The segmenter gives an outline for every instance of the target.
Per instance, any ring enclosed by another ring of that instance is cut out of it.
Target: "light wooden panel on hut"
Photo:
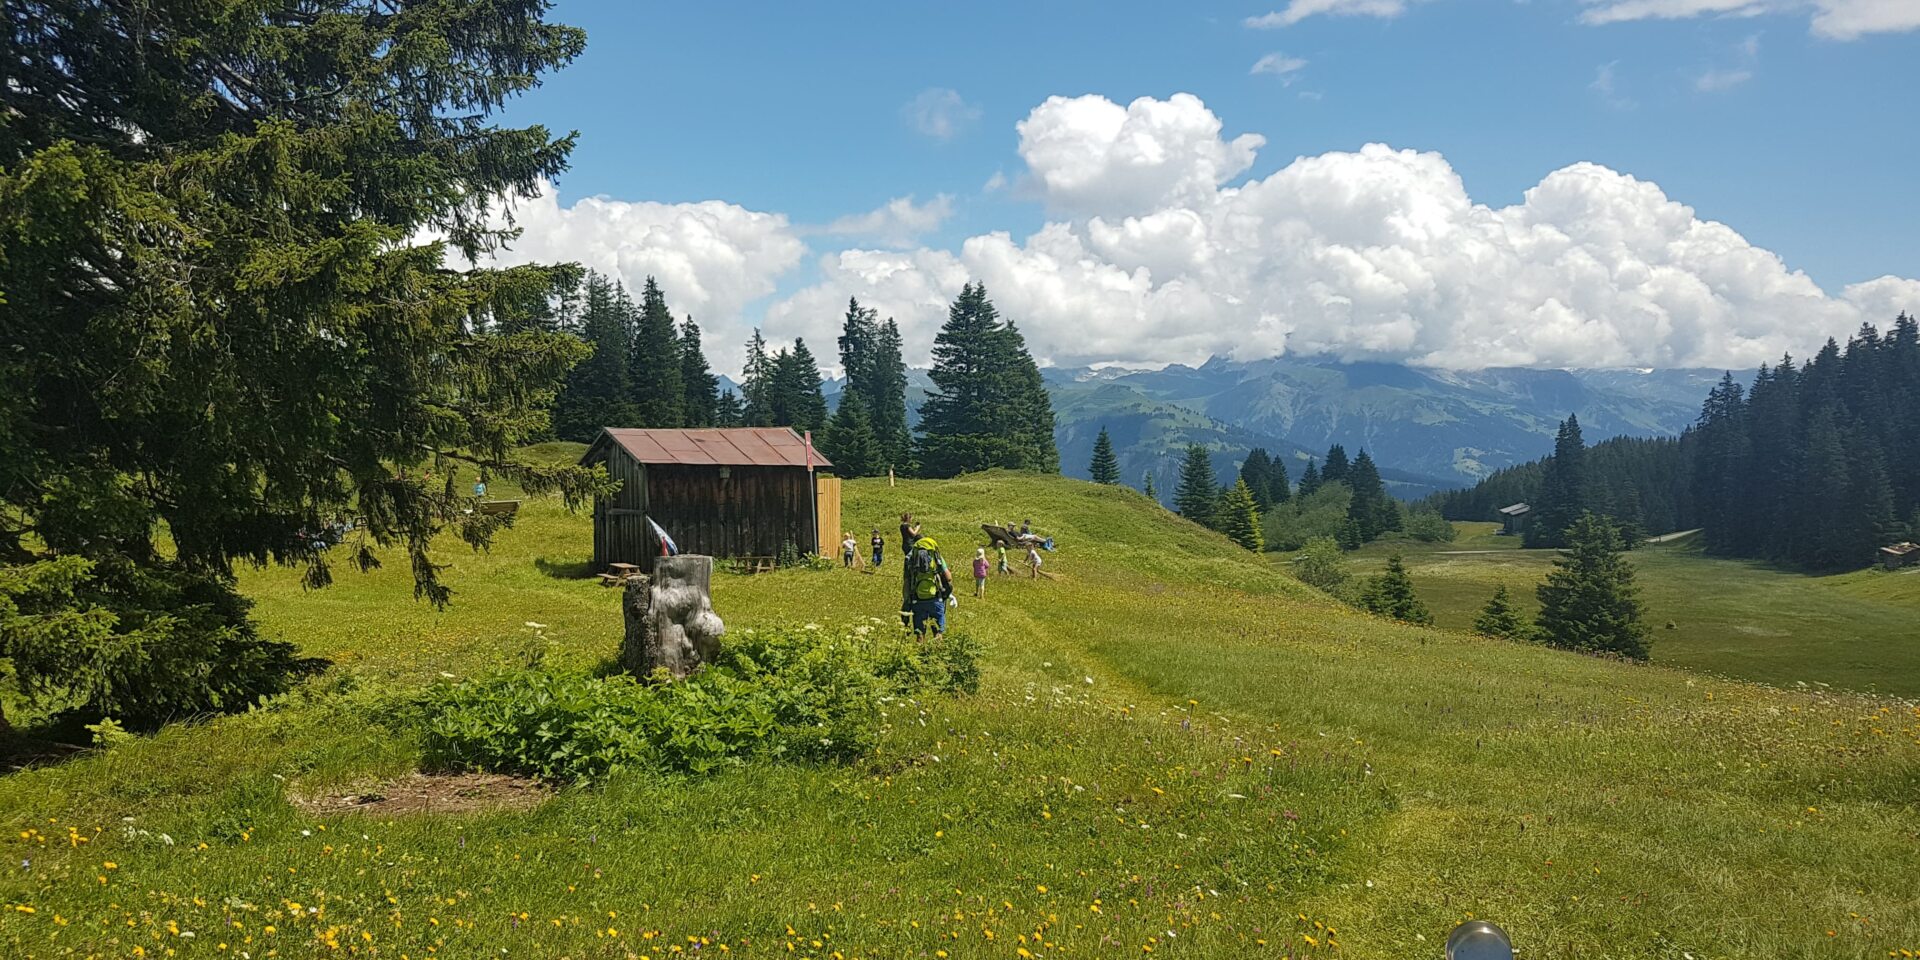
[[[816,552],[824,552],[837,557],[841,535],[844,531],[841,525],[842,501],[841,481],[838,477],[816,474],[817,531]]]

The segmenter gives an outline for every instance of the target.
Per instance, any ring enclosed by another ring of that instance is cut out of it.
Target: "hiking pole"
[[[1458,925],[1450,932],[1445,945],[1445,960],[1512,960],[1514,955],[1511,939],[1499,926],[1484,920],[1469,920]]]

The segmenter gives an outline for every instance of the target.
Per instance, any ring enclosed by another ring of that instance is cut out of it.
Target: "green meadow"
[[[1653,660],[1657,663],[1782,686],[1823,686],[1912,698],[1920,697],[1920,567],[1898,572],[1869,570],[1816,577],[1782,570],[1754,562],[1702,555],[1696,537],[1683,536],[1669,542],[1643,545],[1632,554],[1654,636]],[[1440,627],[1465,631],[1496,587],[1504,582],[1530,618],[1537,608],[1533,590],[1550,568],[1554,551],[1517,549],[1517,538],[1497,536],[1497,524],[1465,523],[1454,543],[1376,542],[1353,554],[1356,574],[1377,573],[1390,553],[1402,552],[1421,598],[1430,606]]]
[[[249,571],[242,580],[265,630],[336,662],[332,673],[281,702],[0,778],[0,954],[9,957],[421,957],[659,958],[1439,957],[1446,930],[1466,917],[1489,917],[1511,931],[1524,958],[1879,958],[1920,952],[1920,709],[1841,687],[1917,693],[1914,583],[1867,575],[1800,583],[1672,549],[1637,553],[1657,627],[1655,665],[1631,665],[1369,619],[1303,587],[1274,565],[1117,487],[994,472],[951,481],[849,482],[845,524],[861,531],[914,511],[957,565],[972,553],[981,519],[1029,515],[1061,544],[1046,566],[1058,579],[994,578],[983,601],[964,591],[953,622],[986,650],[980,693],[891,703],[877,754],[850,765],[749,764],[699,778],[616,777],[602,787],[560,787],[534,808],[410,816],[317,809],[305,799],[378,787],[419,767],[420,749],[392,700],[425,684],[510,667],[539,645],[553,662],[589,667],[610,658],[620,638],[619,594],[588,579],[589,522],[548,500],[530,500],[488,553],[444,549],[455,605],[441,612],[416,602],[403,562],[309,593],[292,570]],[[887,626],[897,604],[897,557],[878,575],[838,570],[716,576],[713,603],[734,632],[774,623]],[[1546,561],[1492,546],[1478,532],[1442,549],[1501,549],[1501,554],[1414,557],[1416,582],[1446,628],[1460,626],[1497,579],[1528,585]]]

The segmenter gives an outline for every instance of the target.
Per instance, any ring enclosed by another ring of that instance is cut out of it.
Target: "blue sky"
[[[1287,5],[1040,2],[1021,4],[689,4],[560,2],[554,17],[589,31],[588,53],[509,110],[506,120],[581,132],[571,171],[556,186],[562,210],[589,196],[672,205],[711,201],[783,217],[803,251],[775,257],[761,295],[690,297],[726,329],[762,322],[818,337],[826,322],[794,315],[833,300],[824,290],[806,308],[792,298],[837,279],[819,263],[843,249],[946,251],[969,273],[981,266],[960,251],[968,238],[1005,230],[1018,247],[1050,221],[1084,232],[1089,221],[1186,205],[1211,218],[1211,201],[1074,206],[1038,182],[1016,127],[1050,97],[1100,96],[1118,106],[1192,93],[1218,122],[1223,141],[1254,133],[1265,139],[1248,168],[1225,179],[1226,188],[1265,178],[1303,156],[1352,152],[1371,142],[1442,156],[1474,204],[1507,208],[1554,171],[1583,160],[1646,182],[1806,274],[1829,296],[1876,277],[1920,277],[1920,29],[1920,0],[1687,0],[1434,0],[1293,0],[1298,22],[1263,29],[1248,22]],[[1272,341],[1287,348],[1440,363],[1458,354],[1393,332],[1357,345],[1299,331]],[[909,196],[924,205],[943,195],[942,208],[882,237],[814,229]],[[1442,297],[1402,302],[1385,321],[1433,325]],[[1714,350],[1629,356],[1591,340],[1577,349],[1648,363],[1702,358]],[[692,265],[682,286],[760,288],[732,277],[700,282]],[[1111,359],[1147,363],[1178,359],[1120,346]],[[1293,315],[1303,308],[1293,301],[1260,310],[1258,324]],[[1143,336],[1165,322],[1143,303],[1136,327]],[[529,236],[529,251],[566,253],[565,242]],[[1568,358],[1525,346],[1514,357],[1563,364]],[[1729,349],[1729,360],[1760,349],[1758,330]],[[612,267],[624,273],[653,268],[639,251]],[[1054,350],[1060,360],[1096,361],[1098,351]],[[1722,299],[1748,313],[1752,294],[1733,291]],[[1108,257],[1122,275],[1148,263]],[[1747,15],[1674,16],[1707,7]],[[832,295],[863,290],[841,275]],[[1587,23],[1609,9],[1625,22]],[[1182,356],[1218,349],[1196,341]],[[1858,323],[1836,312],[1822,323]],[[1251,263],[1237,277],[1267,272]]]

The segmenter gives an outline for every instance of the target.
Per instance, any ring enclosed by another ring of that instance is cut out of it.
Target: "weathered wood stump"
[[[695,554],[656,558],[650,578],[632,577],[627,581],[623,601],[625,632],[619,659],[621,668],[638,677],[646,678],[660,667],[679,680],[716,656],[725,625],[712,609],[710,589],[714,558]]]

